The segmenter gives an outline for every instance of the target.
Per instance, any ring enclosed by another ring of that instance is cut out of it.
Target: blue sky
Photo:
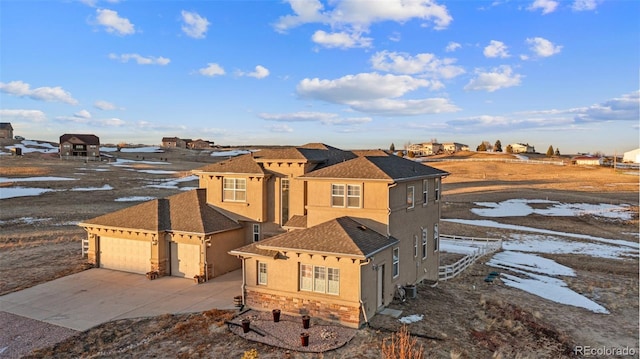
[[[33,139],[57,141],[63,133],[95,133],[104,144],[121,142],[159,144],[163,136],[207,139],[223,145],[327,143],[342,148],[383,148],[430,141],[467,143],[473,149],[482,142],[528,143],[544,154],[550,145],[564,153],[590,152],[619,153],[639,147],[640,2],[628,0],[524,1],[345,0],[339,1],[298,0],[282,1],[31,1],[0,1],[0,121],[12,123],[16,134]]]

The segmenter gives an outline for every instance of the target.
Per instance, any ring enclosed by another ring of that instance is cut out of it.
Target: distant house
[[[514,143],[510,145],[512,149],[513,153],[534,153],[535,151],[535,147],[528,144],[516,143]]]
[[[450,142],[448,143],[443,143],[442,146],[443,151],[447,153],[453,153],[462,151],[466,151],[470,150],[468,145],[454,142]]]
[[[630,163],[640,163],[640,148],[631,151],[625,152],[623,156],[623,162]]]
[[[59,147],[60,145],[59,152],[61,157],[83,157],[95,159],[99,159],[100,155],[100,138],[92,134],[65,134],[60,137]]]
[[[435,142],[430,142],[424,143],[413,144],[409,146],[408,151],[412,152],[417,156],[428,156],[438,154],[444,151],[442,144]]]
[[[11,123],[2,122],[1,124],[0,122],[0,138],[5,139],[13,139],[14,135],[13,134],[13,128],[11,124]]]
[[[177,137],[163,137],[162,140],[162,147],[169,148],[187,148],[187,141],[183,139],[181,139]]]
[[[602,165],[604,160],[600,157],[592,156],[577,156],[572,158],[572,163],[576,164],[577,165]]]
[[[211,141],[201,140],[203,139],[200,139],[189,142],[187,146],[191,149],[209,149],[213,147],[214,143]]]

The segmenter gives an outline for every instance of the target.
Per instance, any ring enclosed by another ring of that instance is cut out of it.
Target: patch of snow
[[[77,188],[72,188],[71,191],[96,191],[107,190],[111,190],[115,189],[111,186],[107,184],[103,185],[105,186],[99,187],[95,187]]]
[[[105,147],[101,146],[100,148],[100,152],[115,152],[117,151],[117,147]]]
[[[530,159],[528,158],[530,157],[519,154],[516,154],[515,157],[520,160],[524,160],[527,161]]]
[[[181,178],[175,179],[171,179],[159,184],[151,184],[144,187],[146,187],[150,188],[169,189],[182,189],[177,186],[181,183],[193,181],[198,180],[198,176],[194,175],[189,175],[191,176],[186,176]]]
[[[20,148],[23,154],[30,153],[38,152],[43,153],[58,153],[58,147],[54,146],[49,143],[46,143],[29,140],[22,140],[21,143],[10,146],[5,146],[5,149],[11,150],[13,148]]]
[[[115,199],[116,202],[130,202],[145,201],[154,200],[155,198],[156,197],[144,196],[132,196],[128,197],[123,197]]]
[[[150,174],[173,174],[177,173],[177,171],[167,170],[135,170],[138,172]]]
[[[34,177],[18,178],[14,178],[0,177],[0,183],[23,182],[49,181],[63,181],[78,180],[74,178],[58,177]]]
[[[454,241],[442,240],[441,238],[440,242],[439,249],[444,252],[450,253],[454,253],[466,255],[472,255],[479,252],[480,248],[476,246],[471,246],[467,245],[461,241],[461,243],[454,243]]]
[[[182,191],[188,191],[200,188],[198,187],[180,187],[179,189]]]
[[[158,146],[147,146],[149,147],[128,148],[121,148],[120,152],[135,153],[162,153],[166,152],[163,150]]]
[[[546,234],[566,237],[583,239],[588,240],[624,246],[636,249],[640,249],[640,244],[623,240],[611,239],[604,238],[581,234],[562,232],[536,228],[524,226],[505,224],[490,220],[476,220],[454,219],[440,219],[443,221],[485,227],[506,229]]]
[[[633,217],[628,205],[597,204],[577,203],[562,203],[557,201],[539,200],[515,199],[511,199],[499,203],[489,202],[476,202],[475,204],[486,208],[477,208],[471,209],[471,213],[486,217],[503,217],[526,216],[532,214],[536,214],[548,216],[577,216],[587,214],[607,218],[629,220]],[[528,204],[541,204],[549,204],[549,208],[539,209],[533,208]]]
[[[111,165],[121,167],[130,167],[132,163],[133,164],[140,164],[159,165],[167,165],[171,163],[159,161],[136,160],[120,159],[116,159],[116,161],[112,162],[110,162]]]
[[[400,322],[404,324],[408,324],[420,321],[423,319],[423,315],[421,314],[422,315],[413,314],[415,315],[406,316],[399,319]]]
[[[53,191],[52,189],[38,188],[14,187],[4,187],[0,189],[0,199],[6,199],[20,197],[33,196],[37,196],[43,193]]]
[[[51,218],[42,218],[26,217],[22,217],[20,218],[14,219],[6,221],[0,221],[0,225],[9,224],[18,224],[22,223],[27,224],[32,224],[49,221],[53,219]]]
[[[545,258],[534,254],[512,251],[504,251],[495,254],[486,264],[490,266],[505,268],[512,268],[548,275],[576,276],[575,271],[550,259]]]
[[[510,240],[503,241],[502,248],[506,250],[526,252],[553,254],[574,254],[587,255],[592,257],[616,259],[623,257],[640,257],[640,251],[627,247],[611,245],[599,243],[589,243],[563,240],[552,236],[521,234],[512,234]]]
[[[216,157],[232,157],[236,156],[250,153],[256,151],[242,150],[232,150],[228,151],[215,151],[210,154],[211,156]]]

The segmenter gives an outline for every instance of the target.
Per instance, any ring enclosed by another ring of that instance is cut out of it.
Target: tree
[[[559,148],[556,148],[555,152],[555,156],[560,156],[560,153]]]
[[[487,148],[485,142],[482,142],[479,146],[478,144],[476,151],[478,152],[482,152],[487,151]]]
[[[512,154],[513,152],[513,147],[511,145],[507,145],[506,150],[507,153]]]
[[[546,153],[547,158],[548,157],[552,157],[554,154],[554,150],[552,145],[550,145]]]
[[[494,151],[497,152],[503,152],[501,142],[502,141],[498,140],[495,143],[494,147]]]
[[[394,143],[391,143],[390,148],[389,147],[390,152],[393,152],[391,153],[395,152],[395,147]]]
[[[415,158],[415,153],[412,151],[408,151],[407,155],[409,159],[410,158]]]

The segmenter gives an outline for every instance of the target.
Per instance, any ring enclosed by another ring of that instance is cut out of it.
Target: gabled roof
[[[65,134],[60,137],[60,144],[65,143],[63,142],[68,142],[74,138],[75,138],[81,142],[86,144],[93,145],[99,145],[100,143],[99,139],[96,135],[90,134]]]
[[[82,222],[79,226],[88,226],[93,225],[137,230],[155,231],[174,231],[203,234],[208,234],[242,228],[239,224],[210,206],[206,202],[206,189],[196,189],[190,191],[171,196],[166,198],[153,200],[101,216]]]
[[[363,156],[308,173],[301,178],[333,178],[356,179],[370,179],[394,181],[422,177],[437,177],[449,175],[447,172],[406,159],[393,155],[386,155],[380,156]]]
[[[0,129],[5,130],[13,130],[11,123],[5,122],[0,122]]]
[[[284,233],[253,244],[228,252],[234,255],[271,255],[276,252],[298,252],[323,254],[365,259],[389,247],[398,243],[397,239],[383,235],[367,227],[350,217],[340,217],[306,229]]]
[[[199,168],[195,171],[218,173],[232,173],[255,174],[260,174],[265,175],[266,173],[262,167],[253,159],[253,154],[245,154]]]
[[[293,215],[284,225],[283,223],[283,227],[296,228],[306,228],[307,226],[307,216],[305,215]]]

